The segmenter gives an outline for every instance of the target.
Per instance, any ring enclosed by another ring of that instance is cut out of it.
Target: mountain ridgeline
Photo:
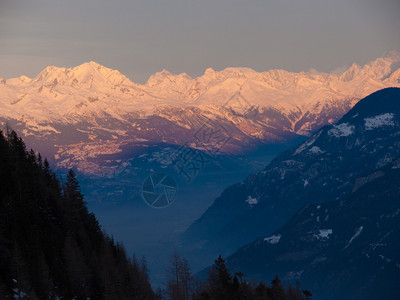
[[[149,299],[153,299],[154,295],[147,278],[147,268],[144,262],[139,262],[134,258],[129,260],[122,246],[103,233],[94,215],[87,211],[78,183],[73,172],[69,172],[65,184],[61,183],[50,169],[47,160],[43,162],[40,155],[36,155],[33,151],[27,152],[24,142],[12,130],[5,136],[0,133],[0,299]]]
[[[334,123],[364,97],[376,91],[387,87],[400,86],[400,52],[394,51],[362,66],[354,64],[341,74],[310,72],[295,73],[282,70],[273,70],[258,72],[248,68],[227,68],[221,71],[207,69],[202,76],[192,78],[186,74],[174,75],[164,70],[151,76],[146,84],[133,83],[121,73],[93,62],[85,63],[73,68],[48,67],[34,78],[23,76],[0,81],[0,122],[10,124],[35,149],[46,155],[52,164],[58,168],[74,168],[83,173],[112,175],[112,170],[106,160],[110,160],[122,169],[129,161],[130,150],[148,144],[160,144],[185,145],[204,150],[219,151],[230,154],[244,153],[253,149],[260,143],[272,144],[290,141],[298,136],[309,135],[323,126]],[[198,131],[203,128],[220,132],[216,137],[199,139]]]
[[[278,156],[261,172],[251,175],[242,182],[227,188],[207,211],[186,230],[184,237],[185,245],[193,257],[201,257],[200,261],[209,256],[214,257],[219,254],[230,255],[238,248],[253,241],[260,236],[266,237],[282,226],[304,205],[338,200],[349,194],[361,181],[356,179],[387,165],[400,155],[400,88],[389,88],[378,91],[363,99],[340,120],[334,125],[324,127],[301,145]],[[349,232],[355,229],[349,227]]]

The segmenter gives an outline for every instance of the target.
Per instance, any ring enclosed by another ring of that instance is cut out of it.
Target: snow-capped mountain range
[[[294,73],[281,70],[272,70],[260,73],[248,68],[228,68],[218,72],[208,68],[199,78],[192,78],[186,74],[174,75],[165,70],[151,76],[146,84],[136,84],[118,71],[107,68],[92,61],[73,68],[48,67],[32,79],[25,76],[5,80],[0,78],[0,120],[14,128],[27,140],[32,142],[40,151],[51,154],[50,158],[67,167],[75,166],[95,172],[99,171],[99,166],[88,166],[87,162],[82,163],[88,157],[122,152],[125,145],[147,142],[186,145],[196,148],[209,147],[226,153],[239,152],[254,142],[271,142],[284,141],[296,135],[309,135],[323,125],[333,123],[365,96],[377,90],[387,87],[400,86],[400,52],[394,51],[363,66],[353,65],[340,75],[311,72]],[[200,143],[196,138],[197,131],[206,125],[208,129],[221,132],[219,140],[209,139]]]

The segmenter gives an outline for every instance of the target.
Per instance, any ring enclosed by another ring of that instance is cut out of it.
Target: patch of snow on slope
[[[111,133],[115,133],[122,136],[127,136],[126,130],[111,129],[102,127],[89,127],[89,129],[96,129],[109,132]]]
[[[319,234],[317,235],[313,235],[318,239],[328,239],[330,234],[332,234],[332,229],[321,229],[320,231],[319,229]]]
[[[351,244],[353,240],[357,238],[359,236],[363,229],[363,226],[359,226],[361,227],[357,228],[354,234],[348,242],[346,246],[345,245],[345,249]]]
[[[165,166],[167,166],[173,163],[173,158],[176,151],[175,149],[168,147],[165,148],[159,151],[156,151],[152,153],[152,157],[147,160],[150,162],[151,162],[155,161]]]
[[[266,238],[264,238],[264,242],[265,241],[271,244],[277,244],[280,240],[281,236],[280,234],[276,234]]]
[[[313,144],[318,138],[321,135],[322,131],[322,130],[315,135],[311,138],[299,146],[296,150],[294,154],[295,155],[296,155],[302,152]]]
[[[43,134],[49,134],[49,132],[53,132],[57,134],[58,134],[62,133],[49,125],[42,125],[38,123],[33,120],[27,120],[26,119],[25,124],[31,131],[41,132]],[[27,135],[34,135],[33,133],[29,133],[27,130]]]
[[[334,127],[328,131],[328,134],[335,137],[346,137],[354,133],[355,126],[351,125],[348,124],[350,123],[341,123],[343,124],[335,125],[334,126]]]
[[[309,149],[309,152],[313,154],[321,154],[325,152],[323,151],[317,146],[313,146],[313,147]]]
[[[394,124],[393,120],[394,116],[394,114],[392,113],[386,113],[370,118],[365,118],[365,128],[366,130],[370,130],[378,128],[384,126],[393,126]]]
[[[248,196],[247,200],[245,201],[251,206],[258,204],[258,200],[255,198],[250,197],[252,196]]]

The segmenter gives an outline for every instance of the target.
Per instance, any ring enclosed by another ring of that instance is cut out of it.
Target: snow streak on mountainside
[[[308,135],[322,126],[334,122],[355,105],[358,100],[375,91],[390,86],[400,86],[400,52],[392,52],[383,58],[379,58],[362,67],[354,64],[341,75],[322,73],[293,73],[282,70],[274,70],[260,73],[247,68],[230,68],[220,71],[207,69],[203,76],[194,79],[186,74],[174,75],[165,70],[150,77],[146,84],[135,84],[119,72],[91,62],[72,68],[48,67],[32,79],[25,76],[0,81],[0,119],[3,123],[8,122],[25,136],[40,142],[37,146],[55,147],[53,155],[56,161],[63,161],[74,156],[62,157],[63,150],[66,145],[81,157],[81,143],[92,142],[95,149],[101,149],[98,155],[106,153],[119,153],[124,145],[141,142],[171,143],[181,145],[190,140],[204,124],[215,129],[223,129],[223,135],[231,137],[223,152],[240,152],[244,146],[256,142],[269,142],[284,141],[296,135]],[[111,141],[118,146],[112,148],[105,145]],[[200,148],[195,142],[191,147]]]

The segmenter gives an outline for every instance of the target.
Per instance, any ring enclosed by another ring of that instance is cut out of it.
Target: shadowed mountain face
[[[305,204],[326,202],[341,198],[353,190],[357,178],[387,164],[400,155],[400,89],[392,88],[379,91],[363,99],[340,120],[336,124],[322,128],[308,140],[299,146],[278,156],[262,171],[248,177],[244,182],[228,187],[208,210],[188,228],[184,235],[185,244],[191,254],[201,257],[200,261],[204,259],[211,259],[219,254],[228,255],[244,244],[249,243],[258,237],[268,235],[281,226]]]
[[[233,271],[243,271],[248,277],[267,280],[277,274],[287,281],[298,279],[303,285],[312,290],[316,299],[400,299],[400,243],[398,238],[400,233],[400,157],[394,162],[356,179],[351,192],[341,199],[325,203],[307,205],[271,236],[260,238],[239,250],[226,260]]]

